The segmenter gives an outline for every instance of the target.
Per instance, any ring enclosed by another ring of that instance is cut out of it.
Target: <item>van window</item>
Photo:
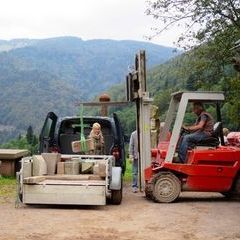
[[[49,137],[50,136],[50,132],[53,121],[52,119],[48,118],[43,130],[43,136],[45,137]]]

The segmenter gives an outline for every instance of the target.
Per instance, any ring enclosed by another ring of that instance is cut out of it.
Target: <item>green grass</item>
[[[130,159],[127,159],[126,164],[126,170],[124,176],[124,181],[127,182],[131,182],[132,178],[132,165],[129,160]]]
[[[16,183],[16,178],[14,177],[0,177],[0,186],[3,185],[15,185]]]
[[[0,203],[5,201],[6,199],[14,197],[16,192],[16,179],[12,177],[0,177]]]

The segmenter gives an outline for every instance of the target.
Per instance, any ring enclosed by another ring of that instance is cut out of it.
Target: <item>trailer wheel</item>
[[[120,205],[122,200],[122,194],[123,182],[123,178],[121,174],[121,188],[118,190],[111,190],[111,196],[110,203],[114,205]]]
[[[154,201],[161,203],[170,203],[174,201],[178,198],[181,191],[181,185],[180,181],[174,174],[167,172],[163,172],[155,176],[153,190],[153,195]]]
[[[122,200],[122,188],[119,190],[112,190],[111,195],[111,204],[116,205],[120,205]]]

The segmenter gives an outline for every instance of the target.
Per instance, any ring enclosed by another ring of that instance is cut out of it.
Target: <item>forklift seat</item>
[[[222,130],[222,123],[220,122],[217,122],[214,124],[213,131],[212,137],[213,136],[217,138],[219,138]]]
[[[217,122],[214,124],[213,131],[212,135],[205,139],[196,143],[195,143],[193,147],[198,146],[215,147],[216,147],[220,144],[219,140],[220,134],[222,130],[222,124],[221,122]]]

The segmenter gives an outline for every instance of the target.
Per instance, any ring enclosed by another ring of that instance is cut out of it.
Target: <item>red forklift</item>
[[[160,134],[159,143],[156,149],[151,149],[150,144],[150,107],[152,100],[146,90],[146,70],[145,51],[140,51],[135,60],[135,71],[128,75],[127,80],[128,100],[136,102],[137,116],[137,124],[139,144],[139,156],[140,188],[145,191],[146,197],[160,203],[168,203],[173,202],[178,199],[181,191],[219,192],[228,197],[240,198],[240,148],[235,146],[224,146],[220,109],[220,105],[224,100],[224,96],[222,92],[181,92],[173,93],[166,118],[164,127]],[[184,132],[182,127],[186,110],[189,104],[196,101],[214,105],[216,109],[217,120],[214,126],[214,132],[212,136],[205,140],[194,145],[188,151],[186,162],[184,164],[176,162],[179,139]],[[170,140],[168,133],[171,132]]]

